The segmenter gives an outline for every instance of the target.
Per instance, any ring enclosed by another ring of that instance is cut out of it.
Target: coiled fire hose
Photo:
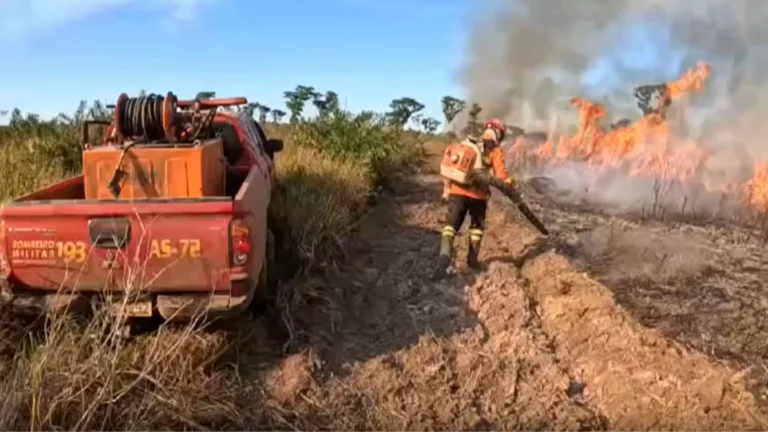
[[[126,137],[135,137],[146,140],[154,140],[166,138],[166,133],[163,126],[163,106],[165,98],[156,94],[151,94],[146,96],[141,96],[127,99],[124,104],[118,105],[119,112],[115,113],[119,118],[120,133]]]
[[[121,168],[122,164],[127,153],[136,143],[143,141],[159,140],[166,138],[166,132],[163,125],[164,97],[156,94],[132,98],[128,98],[122,103],[117,104],[115,114],[118,120],[120,134],[125,137],[133,137],[138,139],[129,143],[124,147],[108,184],[108,188],[115,199],[119,198],[121,190],[120,183],[126,173]]]

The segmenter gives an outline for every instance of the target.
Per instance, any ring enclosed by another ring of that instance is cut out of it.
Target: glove
[[[504,183],[512,187],[516,187],[517,183],[515,179],[511,176],[504,180]]]

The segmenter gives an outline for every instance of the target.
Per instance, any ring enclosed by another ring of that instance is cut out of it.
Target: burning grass
[[[510,162],[537,193],[529,196],[556,234],[555,242],[580,270],[585,271],[609,288],[615,301],[637,321],[737,369],[756,398],[765,402],[768,391],[765,363],[765,322],[767,297],[761,277],[768,269],[768,257],[764,251],[768,233],[768,207],[766,197],[766,162],[738,152],[738,146],[715,152],[705,139],[695,140],[682,133],[687,119],[668,114],[672,101],[685,93],[698,91],[705,83],[710,69],[702,63],[671,84],[639,87],[640,92],[660,93],[660,104],[645,106],[644,115],[637,121],[605,128],[600,123],[606,116],[604,106],[575,97],[571,102],[579,111],[578,132],[561,138],[556,129],[544,137],[523,134],[508,150]],[[684,113],[687,107],[683,106],[676,113]]]
[[[619,211],[637,213],[640,217],[661,220],[672,218],[692,220],[726,219],[750,223],[759,227],[764,237],[768,238],[768,190],[766,184],[768,170],[766,162],[712,151],[704,140],[696,140],[678,132],[687,125],[685,104],[676,111],[671,110],[672,103],[700,90],[706,83],[710,70],[706,63],[699,63],[696,67],[688,70],[676,81],[659,85],[638,87],[635,91],[644,114],[635,122],[625,122],[606,128],[600,124],[608,115],[601,104],[574,97],[570,103],[579,110],[579,125],[575,134],[567,136],[555,129],[542,140],[529,134],[518,137],[508,150],[509,159],[518,171],[551,177],[558,186],[582,197],[594,205]],[[727,169],[717,166],[733,156],[739,168],[731,167]]]

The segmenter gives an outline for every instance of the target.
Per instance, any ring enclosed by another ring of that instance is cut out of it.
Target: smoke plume
[[[472,19],[466,57],[460,77],[471,102],[477,102],[484,108],[483,117],[498,116],[529,131],[536,130],[551,131],[564,125],[575,125],[577,112],[568,104],[571,97],[578,96],[605,104],[611,121],[627,118],[634,120],[642,115],[632,95],[634,86],[672,81],[700,59],[711,64],[711,73],[703,91],[689,96],[687,128],[681,133],[696,139],[715,155],[706,162],[713,179],[738,176],[754,160],[768,160],[768,71],[768,9],[759,0],[487,0]],[[455,122],[462,125],[466,120],[465,112]]]

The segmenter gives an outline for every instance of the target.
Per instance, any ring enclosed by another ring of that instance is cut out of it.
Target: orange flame
[[[628,126],[605,130],[599,122],[606,117],[605,106],[579,98],[571,98],[571,104],[579,110],[578,123],[579,128],[575,135],[555,140],[551,138],[537,148],[527,149],[524,138],[517,139],[510,151],[512,161],[528,158],[535,160],[537,165],[546,164],[560,164],[566,161],[583,161],[592,169],[599,172],[620,170],[629,176],[639,176],[690,183],[695,181],[709,155],[697,142],[675,137],[666,116],[666,101],[681,99],[684,95],[701,90],[709,77],[710,65],[700,61],[695,67],[688,70],[676,80],[666,84],[661,105],[657,111],[644,116]],[[768,162],[755,164],[753,178],[746,184],[734,189],[748,196],[748,203],[756,209],[768,212]]]
[[[752,180],[747,183],[747,194],[749,197],[749,203],[762,212],[768,211],[768,162],[759,162],[755,164],[753,171],[754,172]]]

